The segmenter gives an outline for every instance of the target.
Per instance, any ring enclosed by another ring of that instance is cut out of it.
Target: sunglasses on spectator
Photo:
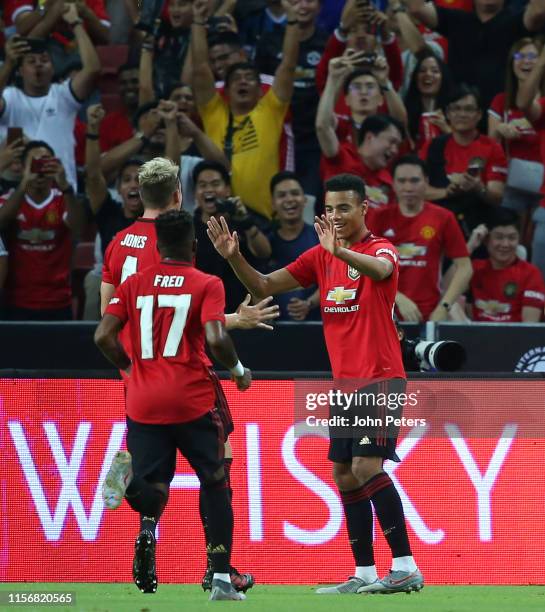
[[[450,105],[448,108],[449,112],[453,113],[454,114],[462,114],[460,113],[472,114],[478,111],[479,110],[476,106],[470,105],[460,106],[462,105]]]
[[[535,52],[531,52],[525,53],[517,52],[513,54],[513,59],[518,61],[523,60],[534,60],[538,58],[538,54]]]
[[[351,83],[348,88],[349,90],[350,91],[359,93],[364,92],[368,92],[373,91],[378,89],[377,85],[374,83],[368,83],[364,84],[358,83]]]

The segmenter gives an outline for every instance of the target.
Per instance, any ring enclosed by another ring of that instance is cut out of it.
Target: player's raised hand
[[[244,368],[244,373],[241,377],[233,376],[233,379],[236,384],[239,391],[246,391],[250,387],[252,380],[252,373],[248,368]]]
[[[279,305],[268,306],[272,300],[272,295],[266,298],[254,305],[250,305],[251,295],[247,293],[247,296],[237,309],[238,319],[237,327],[241,329],[249,329],[260,328],[270,330],[274,330],[273,326],[266,323],[266,321],[272,321],[280,316]]]
[[[240,254],[239,241],[236,230],[232,234],[229,230],[228,225],[224,217],[222,216],[219,221],[213,217],[207,222],[207,234],[216,250],[223,258],[228,259],[237,255]]]
[[[318,236],[321,246],[333,255],[336,256],[339,248],[339,243],[336,230],[333,219],[323,215],[320,217],[316,216],[314,226]]]

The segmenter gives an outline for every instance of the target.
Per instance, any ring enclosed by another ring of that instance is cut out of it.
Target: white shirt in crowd
[[[0,136],[4,137],[8,126],[21,127],[25,135],[32,140],[41,140],[49,144],[55,152],[55,156],[60,159],[65,169],[67,180],[76,190],[77,186],[74,128],[77,114],[81,104],[73,94],[69,80],[59,84],[52,84],[47,95],[38,97],[29,96],[17,87],[10,86],[4,89],[3,96],[6,108],[0,118]]]

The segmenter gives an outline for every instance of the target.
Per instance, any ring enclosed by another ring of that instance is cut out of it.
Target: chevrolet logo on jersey
[[[344,305],[348,301],[354,300],[356,297],[356,289],[345,289],[342,285],[328,291],[326,301],[335,302],[336,306],[324,306],[324,313],[342,313],[358,311],[359,309],[359,304],[348,305]]]
[[[355,299],[356,293],[356,289],[346,289],[343,287],[335,287],[334,290],[329,290],[327,297],[327,301],[334,301],[338,304],[344,304],[347,300],[351,300]]]
[[[505,314],[511,312],[511,305],[507,303],[503,303],[496,300],[487,300],[477,299],[475,302],[476,307],[484,311],[488,315]]]
[[[401,259],[409,259],[414,257],[426,255],[427,250],[426,246],[417,245],[413,243],[404,243],[396,246],[398,252]]]

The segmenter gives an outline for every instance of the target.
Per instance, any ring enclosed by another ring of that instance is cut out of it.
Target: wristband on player
[[[449,312],[451,308],[451,304],[445,301],[446,302],[442,302],[441,306],[444,307],[447,312]]]
[[[241,377],[243,376],[245,371],[244,367],[240,361],[239,359],[237,363],[233,368],[230,369],[231,374],[236,377]]]

